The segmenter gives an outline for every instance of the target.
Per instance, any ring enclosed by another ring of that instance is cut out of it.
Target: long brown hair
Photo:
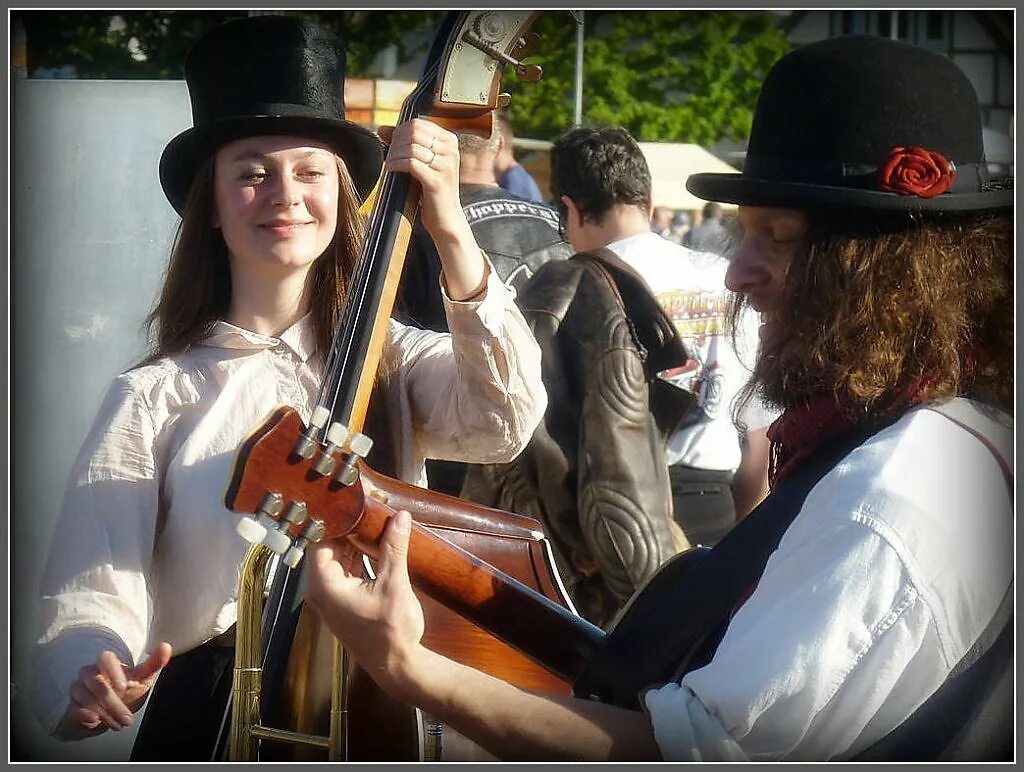
[[[183,207],[181,220],[176,233],[160,296],[144,322],[152,348],[143,364],[181,353],[205,337],[215,322],[226,315],[231,299],[231,278],[228,251],[220,230],[213,226],[215,206],[214,185],[214,160],[212,156],[197,173]],[[317,356],[323,361],[330,347],[345,294],[362,242],[364,225],[352,179],[344,162],[336,157],[339,174],[339,188],[337,226],[334,238],[322,255],[316,259],[307,278],[305,291],[311,311]]]
[[[777,319],[777,349],[760,353],[750,382],[734,408],[734,415],[755,392],[779,407],[792,407],[811,397],[829,393],[842,394],[857,410],[856,420],[868,420],[884,412],[912,389],[923,402],[935,402],[958,396],[974,396],[1011,412],[1013,397],[1013,304],[1012,215],[998,212],[925,217],[904,215],[898,217],[848,213],[812,214],[808,237],[790,265]],[[743,300],[741,296],[733,306],[734,329]]]

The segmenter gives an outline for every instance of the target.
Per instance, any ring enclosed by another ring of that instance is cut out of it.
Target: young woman
[[[978,99],[965,75],[943,55],[879,38],[849,36],[800,47],[773,66],[761,91],[743,174],[691,176],[687,186],[699,196],[738,203],[742,238],[728,270],[726,284],[762,315],[761,343],[752,386],[785,411],[768,432],[773,445],[772,493],[702,560],[753,555],[766,541],[762,523],[780,523],[752,576],[722,608],[726,629],[708,663],[640,696],[643,712],[572,698],[552,699],[510,686],[429,651],[420,644],[424,622],[405,569],[410,517],[400,512],[385,534],[382,565],[374,587],[358,581],[349,545],[318,545],[307,596],[354,657],[388,689],[504,758],[622,760],[1011,759],[1012,708],[1012,617],[1007,621],[1013,586],[1012,425],[1012,190],[990,183],[983,159]],[[692,624],[691,609],[676,604],[665,612],[682,627]],[[720,575],[749,570],[745,560],[730,559]],[[959,681],[960,663],[976,663]]]
[[[141,757],[154,757],[152,737],[162,734],[179,758],[207,759],[211,738],[216,736],[230,678],[231,638],[240,562],[248,546],[234,531],[239,516],[224,509],[223,494],[235,449],[278,403],[294,406],[308,420],[363,230],[358,210],[382,169],[409,173],[422,188],[421,215],[443,261],[442,290],[451,334],[441,335],[391,323],[382,370],[381,409],[395,423],[388,466],[405,479],[422,483],[425,456],[472,461],[510,461],[526,444],[545,407],[537,347],[512,298],[474,241],[458,199],[458,150],[455,136],[424,120],[413,120],[389,132],[388,158],[378,137],[343,118],[344,50],[330,33],[296,17],[257,16],[227,23],[200,40],[185,62],[195,125],[168,143],[161,160],[161,183],[182,219],[159,301],[149,321],[155,329],[155,350],[144,364],[115,378],[71,474],[42,586],[42,631],[35,658],[33,689],[34,710],[48,731],[68,739],[129,726],[159,674],[175,725],[140,730]]]

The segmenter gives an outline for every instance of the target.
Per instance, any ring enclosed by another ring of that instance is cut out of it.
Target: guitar
[[[228,506],[239,512],[259,512],[271,490],[288,499],[304,501],[322,523],[322,538],[356,537],[369,544],[377,543],[389,517],[398,509],[408,509],[414,516],[409,553],[410,580],[428,595],[507,642],[559,678],[572,684],[574,694],[636,710],[644,688],[668,683],[709,660],[734,611],[754,588],[772,552],[813,486],[846,455],[877,430],[878,426],[844,435],[821,449],[724,537],[713,549],[695,548],[671,558],[625,606],[607,634],[495,566],[434,534],[420,521],[431,522],[434,508],[445,507],[467,512],[467,517],[500,518],[503,513],[409,486],[360,466],[358,478],[346,485],[312,472],[308,462],[291,454],[291,446],[303,423],[291,408],[280,408],[240,447],[227,495]],[[293,538],[302,538],[296,526],[284,525]]]

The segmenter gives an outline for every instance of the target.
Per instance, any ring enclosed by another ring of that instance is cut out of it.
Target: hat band
[[[878,167],[866,164],[835,162],[810,162],[778,157],[748,156],[743,165],[743,177],[790,183],[797,183],[874,190],[878,189],[876,177]],[[956,165],[956,176],[948,192],[964,193],[978,192],[989,179],[988,167],[984,164]]]
[[[207,118],[195,125],[207,125],[223,121],[271,117],[286,117],[309,118],[344,121],[345,117],[343,112],[333,105],[319,107],[301,104],[282,102],[266,102],[245,105],[244,109],[239,109],[231,105],[219,105],[215,108],[205,108]]]

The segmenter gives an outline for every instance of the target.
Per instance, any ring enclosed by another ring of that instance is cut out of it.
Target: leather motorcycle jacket
[[[666,560],[688,544],[673,522],[672,499],[664,448],[666,440],[694,405],[692,395],[656,377],[658,372],[686,362],[688,355],[672,324],[641,277],[609,250],[603,249],[543,265],[519,293],[518,302],[541,347],[543,380],[550,400],[546,415],[525,451],[511,464],[469,465],[461,496],[484,504],[533,516],[544,524],[562,578],[578,612],[594,624],[607,625],[619,609]]]
[[[572,247],[559,235],[557,213],[550,206],[520,198],[495,185],[460,184],[460,197],[463,209],[478,245],[488,256],[501,280],[518,291],[544,263],[556,259],[566,259],[573,254]],[[438,285],[441,268],[435,247],[418,218],[413,231],[395,307],[400,319],[420,327],[441,331],[448,331]]]

